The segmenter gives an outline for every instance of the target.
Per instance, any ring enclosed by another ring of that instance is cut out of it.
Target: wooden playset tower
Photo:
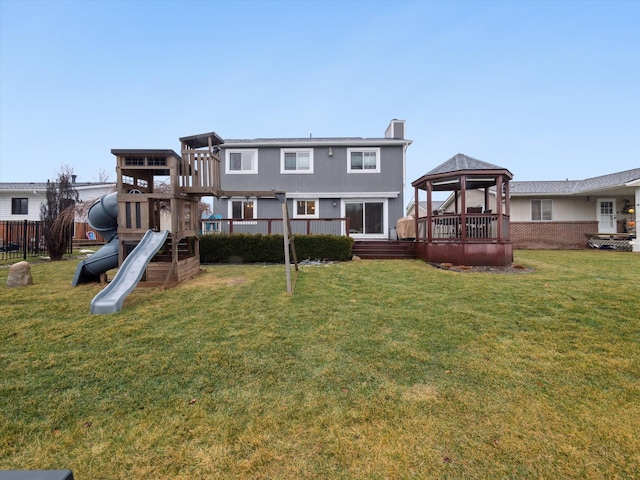
[[[145,286],[172,286],[192,278],[199,272],[200,260],[198,234],[200,227],[199,203],[202,196],[218,196],[220,191],[220,169],[219,146],[224,142],[216,133],[211,133],[181,138],[181,156],[172,150],[150,149],[116,149],[110,150],[116,157],[118,217],[119,267],[140,242],[148,229],[156,232],[169,231],[165,243],[150,260],[139,284]]]

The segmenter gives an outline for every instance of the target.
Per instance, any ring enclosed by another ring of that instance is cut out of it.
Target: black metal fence
[[[34,221],[25,220],[21,221],[0,221],[0,260],[20,258],[26,259],[30,257],[46,256],[48,252],[44,239],[43,225],[41,221]],[[72,229],[69,230],[69,240],[68,253],[72,253],[73,245],[72,239],[73,235]]]

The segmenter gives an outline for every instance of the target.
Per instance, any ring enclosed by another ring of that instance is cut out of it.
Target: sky
[[[151,148],[180,150],[179,137],[214,131],[223,138],[306,137],[382,137],[391,119],[406,120],[406,137],[413,141],[407,152],[405,204],[412,198],[411,182],[459,153],[510,169],[516,180],[583,179],[640,167],[640,1],[408,0],[229,1],[115,0],[0,0],[0,182],[41,182],[55,178],[64,165],[70,167],[81,181],[115,180],[115,159],[110,149]]]

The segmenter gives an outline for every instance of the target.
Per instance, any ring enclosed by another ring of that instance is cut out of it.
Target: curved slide
[[[98,282],[102,273],[118,267],[119,259],[119,245],[117,233],[117,221],[118,211],[117,192],[102,197],[91,206],[88,212],[89,225],[106,239],[107,243],[88,258],[78,264],[72,285],[94,282]],[[113,313],[121,309],[124,299],[135,287],[141,279],[147,265],[151,259],[164,244],[169,232],[154,232],[149,229],[134,250],[129,254],[108,286],[95,296],[91,304],[91,313]]]
[[[80,262],[77,267],[72,286],[85,283],[98,282],[101,274],[118,266],[118,260],[119,250],[117,232],[117,216],[118,212],[117,193],[112,193],[102,197],[91,206],[88,212],[88,217],[89,225],[106,239],[107,243],[88,258]]]
[[[142,239],[135,248],[127,257],[120,267],[117,273],[108,286],[96,295],[91,303],[91,314],[99,314],[114,313],[121,310],[125,297],[133,290],[140,280],[148,263],[155,254],[164,244],[169,232],[168,231],[156,232],[148,230]]]

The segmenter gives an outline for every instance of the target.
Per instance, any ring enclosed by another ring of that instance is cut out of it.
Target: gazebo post
[[[463,243],[465,242],[467,237],[466,206],[466,175],[460,175],[460,191],[461,195],[460,206],[461,211],[460,214],[460,235]]]
[[[418,228],[419,206],[419,187],[417,186],[415,187],[414,198],[414,226],[415,240],[417,243],[418,239]]]
[[[499,174],[496,178],[496,211],[498,220],[497,225],[497,233],[498,239],[502,239],[503,213],[503,176]]]
[[[433,215],[432,206],[432,195],[433,187],[431,181],[426,181],[427,203],[427,241],[430,242],[432,241],[432,213]]]
[[[510,216],[510,201],[508,200],[510,197],[510,185],[508,180],[506,180],[505,182],[504,180],[505,200],[505,209],[504,214],[508,216]]]

